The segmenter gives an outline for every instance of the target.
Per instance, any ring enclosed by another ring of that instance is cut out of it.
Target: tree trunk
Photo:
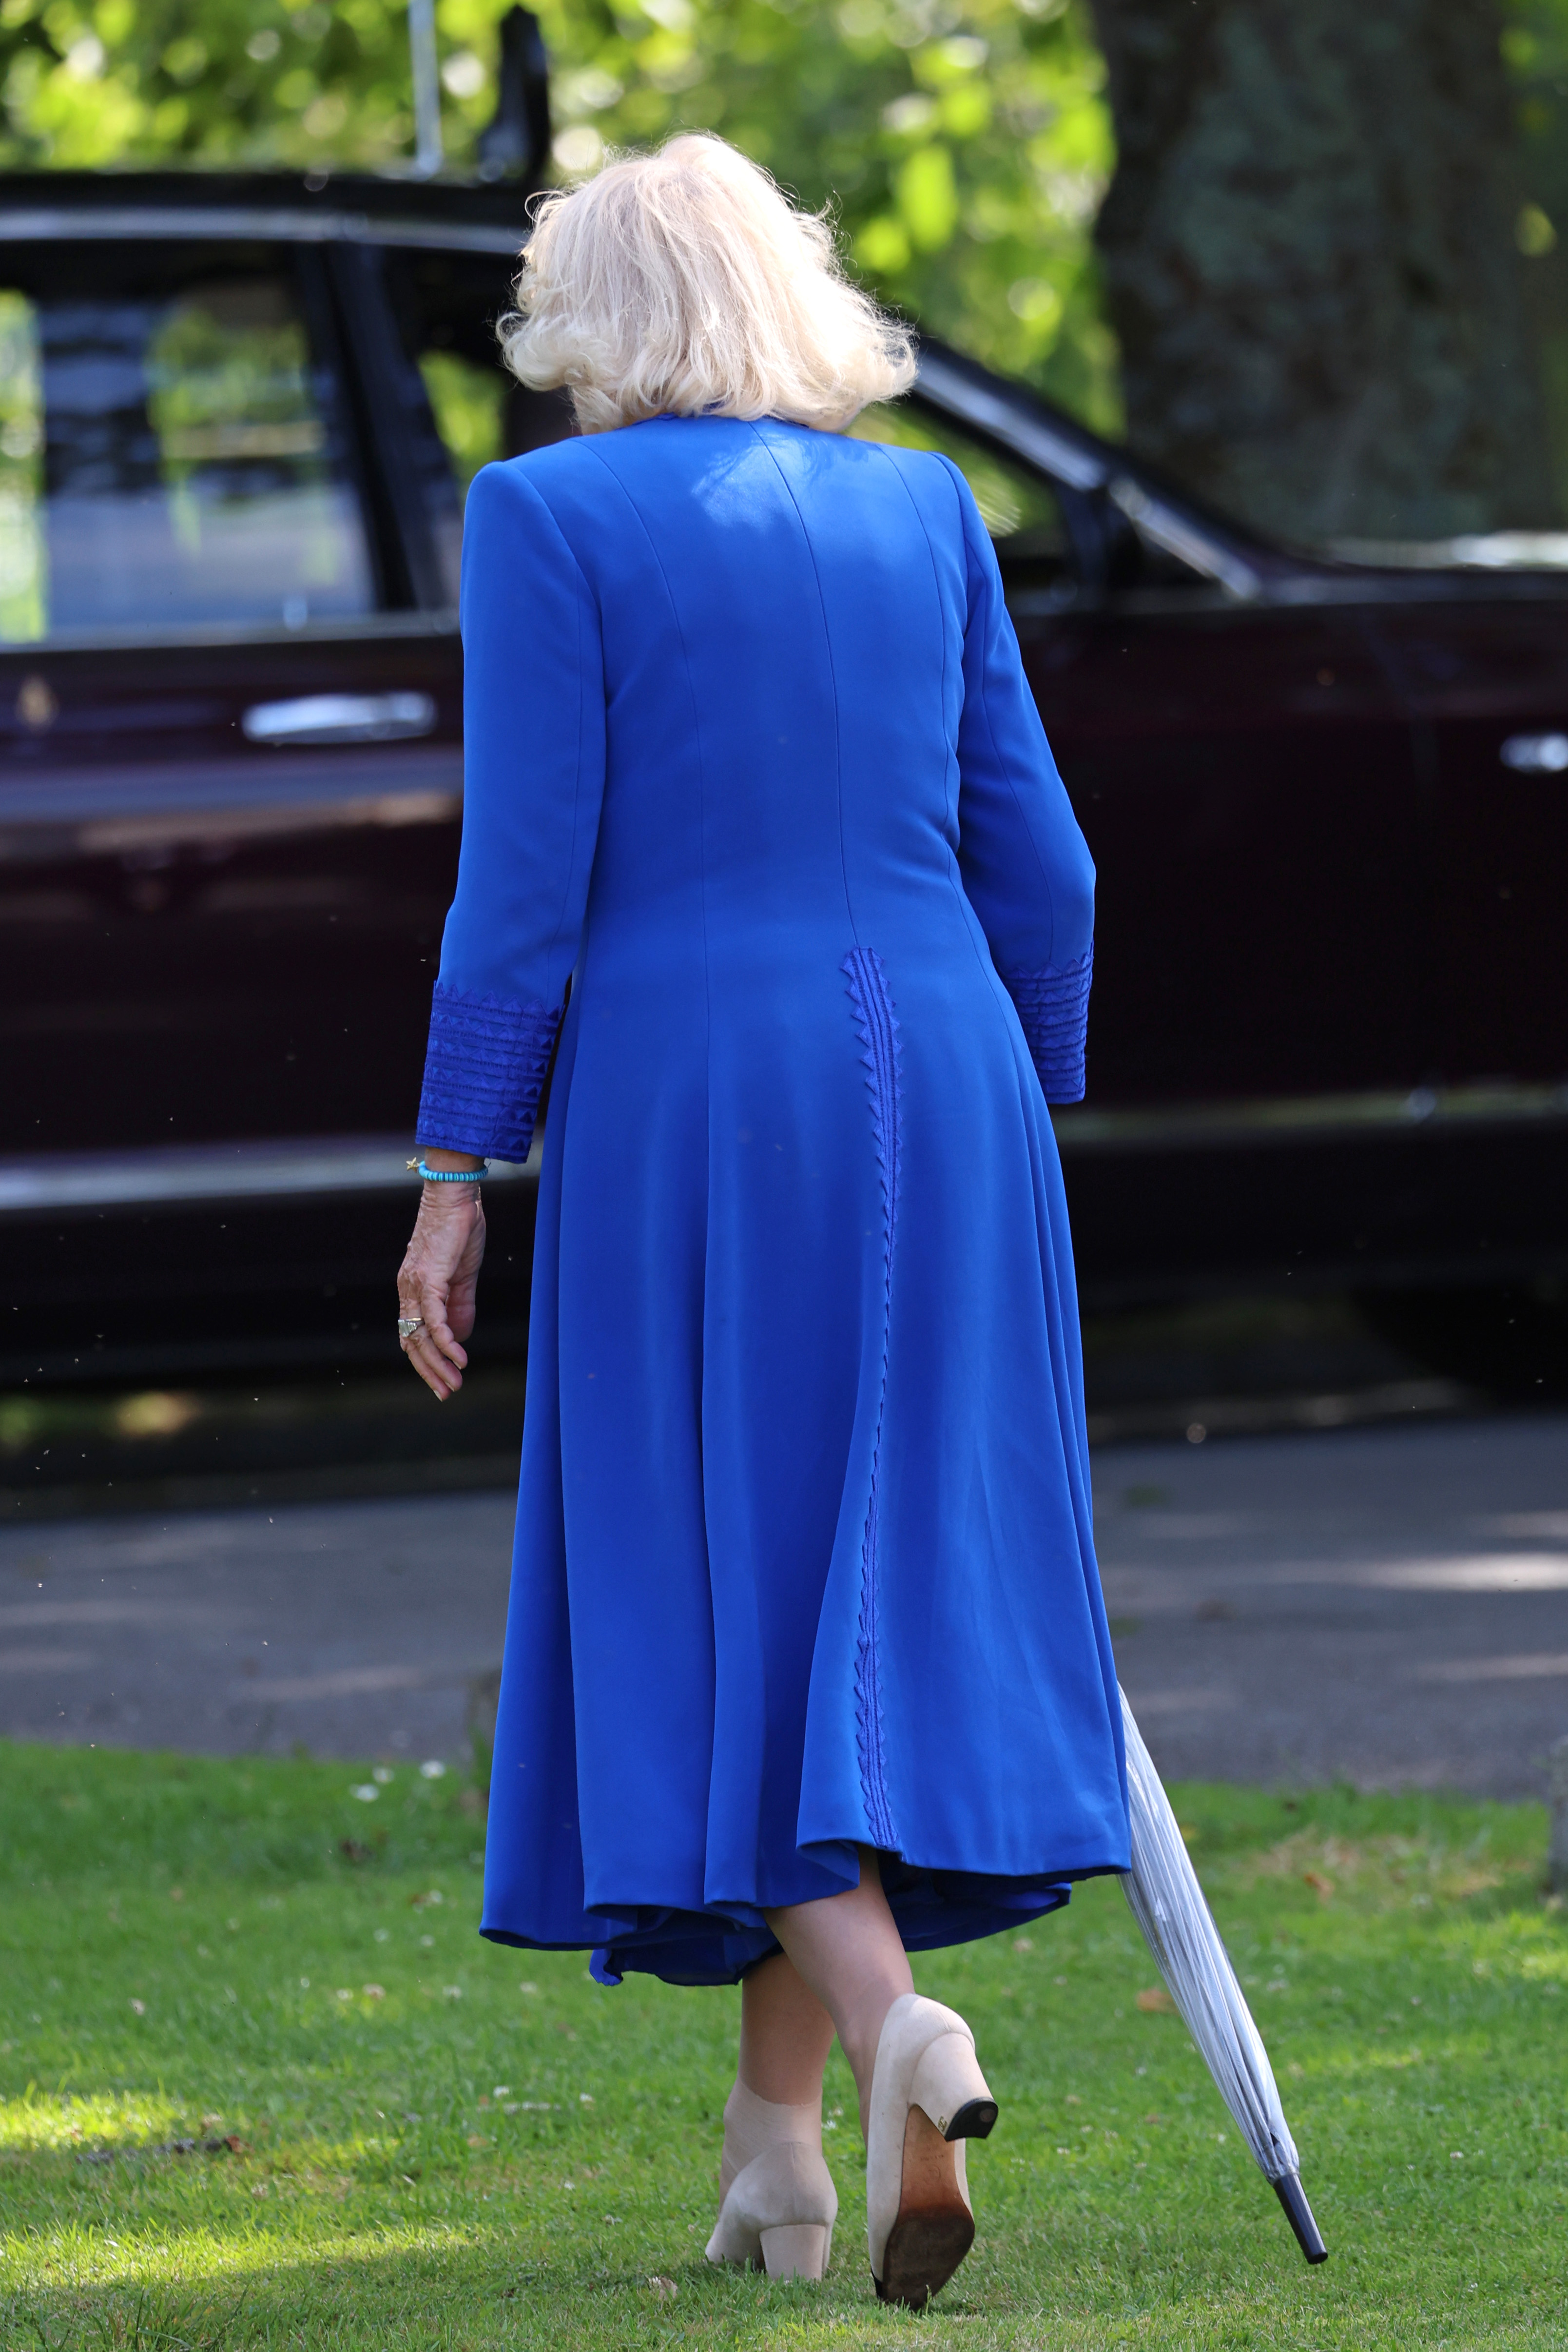
[[[1240,516],[1299,541],[1436,540],[1504,527],[1550,527],[1557,511],[1516,233],[1521,199],[1496,0],[1092,0],[1108,67],[1120,161],[1096,233],[1123,359],[1129,440],[1194,489]]]

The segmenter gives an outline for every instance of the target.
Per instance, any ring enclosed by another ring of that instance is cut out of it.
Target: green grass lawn
[[[980,2235],[974,2256],[927,2315],[885,2312],[872,2300],[864,2259],[862,2162],[847,2074],[835,2059],[828,2095],[841,2221],[828,2282],[779,2286],[705,2265],[737,1997],[632,1979],[612,1993],[588,1981],[584,1957],[504,1952],[476,1938],[480,1813],[475,1791],[402,1766],[379,1786],[354,1766],[0,1747],[0,2341],[8,2347],[321,2347],[857,2346],[908,2336],[929,2346],[1231,2347],[1566,2346],[1568,1918],[1542,1895],[1545,1820],[1539,1809],[1323,1791],[1294,1800],[1190,1785],[1174,1798],[1274,2060],[1331,2262],[1309,2272],[1176,2018],[1137,2005],[1156,1979],[1115,1884],[1094,1884],[1031,1931],[916,1962],[917,1982],[970,2019],[1003,2116],[971,2164]]]

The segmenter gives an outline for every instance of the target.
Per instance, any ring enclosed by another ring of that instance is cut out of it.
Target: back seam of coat
[[[849,878],[843,818],[842,773],[842,730],[837,673],[823,589],[814,545],[792,485],[774,449],[754,425],[751,429],[777,474],[795,516],[811,568],[816,589],[829,676],[832,688],[834,725],[835,787],[841,860],[847,918],[852,938],[860,944]]]

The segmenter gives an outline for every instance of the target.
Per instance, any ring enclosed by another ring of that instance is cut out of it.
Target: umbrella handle
[[[1288,2218],[1308,2264],[1319,2264],[1327,2259],[1327,2250],[1301,2186],[1299,2172],[1287,2172],[1271,2184]]]

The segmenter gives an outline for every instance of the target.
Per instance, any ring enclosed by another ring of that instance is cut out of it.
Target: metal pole
[[[409,28],[416,136],[415,170],[430,176],[439,171],[444,162],[434,0],[409,0]]]

